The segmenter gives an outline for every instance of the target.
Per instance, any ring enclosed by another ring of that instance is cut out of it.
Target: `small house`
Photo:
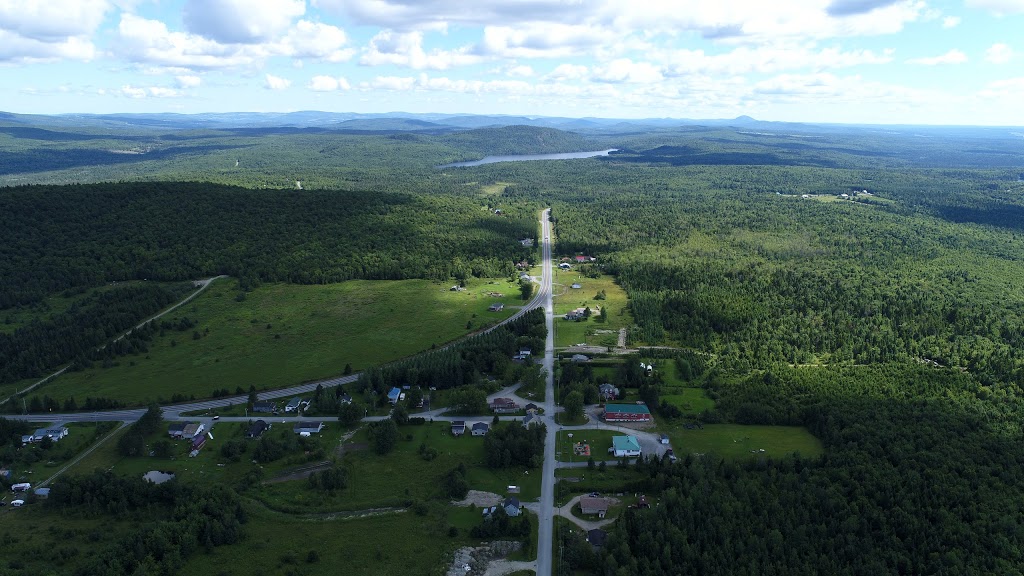
[[[482,436],[486,435],[489,431],[489,424],[482,422],[478,422],[473,424],[471,428],[471,432],[472,436]]]
[[[587,532],[587,541],[595,548],[600,548],[604,546],[607,540],[607,532],[601,529],[592,529]]]
[[[277,403],[270,401],[258,401],[253,404],[253,412],[258,413],[274,413],[277,409]]]
[[[519,277],[520,281],[530,281],[532,280],[531,276],[528,273],[525,272],[521,273]]]
[[[310,401],[304,399],[300,397],[296,397],[291,399],[285,407],[285,412],[296,412],[304,408],[309,406]]]
[[[339,404],[350,404],[354,401],[352,397],[348,392],[343,392],[338,396],[338,400]]]
[[[50,438],[51,441],[56,442],[68,435],[69,431],[66,427],[57,427],[53,428],[45,428],[37,429],[34,433],[33,438],[35,442],[41,441],[45,438]]]
[[[619,395],[619,389],[613,385],[609,383],[604,383],[599,386],[599,393],[601,397],[605,400],[612,400],[616,399]]]
[[[34,435],[30,434],[28,435],[23,435],[21,438],[22,444],[30,444],[34,442],[35,440]]]
[[[50,492],[50,488],[44,488],[39,488],[34,491],[34,494],[38,497],[43,499],[48,498]]]
[[[394,406],[400,399],[402,393],[400,389],[394,386],[387,394],[388,400]]]
[[[582,496],[579,501],[582,514],[587,515],[597,515],[601,518],[604,518],[608,510],[608,502],[605,498],[589,496]]]
[[[308,436],[319,433],[324,427],[323,422],[315,421],[309,422],[297,422],[293,428],[294,433],[298,434],[301,436]]]
[[[502,311],[504,307],[504,303],[495,303],[490,305],[488,310],[492,312],[498,312]]]
[[[260,419],[252,423],[249,427],[246,433],[246,437],[252,439],[259,438],[264,432],[270,428],[270,425],[264,420]]]
[[[525,247],[532,247],[534,244],[534,240],[531,238],[525,238],[520,240],[521,245]]]
[[[482,516],[486,519],[490,519],[493,514],[498,510],[498,506],[491,506],[489,507],[484,507],[482,510]]]
[[[201,434],[192,439],[192,443],[191,448],[192,452],[197,452],[203,448],[207,441],[207,435]]]
[[[590,257],[583,255],[579,255],[575,256],[575,262],[579,264],[585,263],[591,261]]]
[[[616,458],[625,457],[639,457],[641,454],[641,448],[637,436],[614,436],[612,449],[613,454]]]
[[[517,497],[507,497],[502,503],[502,507],[507,515],[510,517],[518,517],[521,513],[521,504]]]
[[[529,403],[525,405],[524,410],[528,413],[535,413],[539,410],[538,406],[534,403]]]
[[[522,425],[524,428],[528,428],[531,426],[540,424],[540,419],[535,412],[531,412],[526,415],[522,421]]]
[[[26,483],[16,483],[11,486],[11,492],[25,492],[31,489],[31,483],[24,482]]]
[[[465,432],[466,426],[465,421],[457,420],[451,423],[451,432],[453,436],[462,436]]]
[[[519,406],[512,398],[496,398],[490,402],[489,407],[495,413],[512,413],[519,410]]]
[[[172,438],[178,439],[182,438],[184,430],[188,423],[186,422],[173,422],[168,425],[168,435]]]

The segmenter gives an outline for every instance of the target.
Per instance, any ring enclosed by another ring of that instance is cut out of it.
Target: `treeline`
[[[323,283],[357,279],[457,278],[473,276],[505,276],[514,272],[514,262],[530,258],[531,250],[521,246],[516,239],[534,236],[537,225],[533,215],[495,215],[470,198],[338,191],[252,190],[211,184],[155,182],[65,186],[33,186],[5,189],[0,196],[0,309],[31,303],[68,288],[132,279],[179,280],[226,274],[248,281],[287,281],[297,283]]]
[[[96,348],[179,299],[184,292],[180,287],[142,284],[121,286],[103,290],[96,290],[73,303],[66,312],[54,315],[51,319],[33,322],[8,334],[0,332],[0,384],[24,379],[43,376],[48,370],[77,358],[97,357]],[[109,345],[111,351],[100,355],[126,353],[138,349],[138,335]]]
[[[109,515],[119,520],[133,522],[136,527],[119,540],[92,554],[72,572],[77,576],[100,574],[151,574],[168,575],[180,573],[188,558],[201,550],[239,542],[242,537],[242,527],[247,518],[238,494],[222,485],[205,483],[186,486],[174,481],[157,485],[138,478],[121,477],[110,472],[98,470],[89,475],[63,477],[54,484],[45,505],[63,514],[78,515]],[[37,560],[23,555],[22,560]]]
[[[352,386],[352,391],[370,396],[377,406],[386,401],[386,394],[391,388],[405,386],[444,389],[456,388],[479,381],[484,374],[500,374],[514,367],[511,358],[523,346],[538,350],[542,350],[546,332],[543,309],[538,308],[487,333],[471,337],[441,350],[423,354],[411,359],[384,366],[365,370]]]
[[[513,467],[539,468],[542,464],[546,428],[544,424],[528,427],[524,427],[516,423],[508,423],[503,426],[494,426],[484,438],[484,447],[486,464],[489,468],[498,469]]]

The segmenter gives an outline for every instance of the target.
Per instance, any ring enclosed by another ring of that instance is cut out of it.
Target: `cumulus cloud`
[[[456,50],[433,50],[428,53],[423,49],[423,33],[419,31],[409,32],[396,32],[392,30],[383,30],[373,37],[359,61],[362,65],[374,66],[388,64],[416,69],[426,69],[443,70],[453,67],[478,63],[483,60],[479,55],[471,53],[470,48],[466,47]]]
[[[950,29],[958,26],[961,22],[961,18],[956,16],[948,16],[943,18],[942,23],[942,27],[946,29]]]
[[[855,14],[862,14],[897,3],[900,0],[834,0],[827,6],[827,13],[834,16],[843,16]]]
[[[111,5],[107,0],[56,0],[36,1],[0,0],[0,28],[19,36],[44,42],[61,42],[70,37],[88,36],[98,28]]]
[[[287,30],[294,19],[302,16],[305,12],[305,0],[187,0],[184,8],[183,19],[188,31],[222,43],[257,43],[270,40]]]
[[[1013,57],[1014,53],[1012,48],[1008,45],[1004,43],[996,43],[987,49],[985,55],[985,60],[994,64],[1004,64],[1009,62]]]
[[[308,58],[322,60],[330,62],[341,62],[349,60],[356,53],[353,49],[345,47],[349,39],[343,29],[331,25],[304,20],[300,20],[277,45],[277,51],[281,54],[296,58]]]
[[[292,81],[272,75],[268,73],[265,76],[265,88],[271,90],[284,90],[290,87]]]
[[[783,44],[754,47],[740,46],[728,52],[710,55],[701,50],[677,50],[655,54],[665,62],[668,75],[678,75],[698,73],[730,74],[769,73],[808,68],[815,70],[822,70],[864,65],[886,64],[893,60],[892,50],[886,50],[880,53],[869,50],[844,51],[837,47],[817,49],[810,45],[787,45]]]
[[[89,40],[77,37],[70,37],[60,41],[47,42],[11,33],[0,29],[0,62],[23,63],[40,62],[64,59],[70,59],[88,61],[94,58],[96,54],[96,48]]]
[[[909,59],[905,62],[909,64],[933,66],[939,65],[960,64],[967,62],[969,58],[961,51],[956,49],[953,49],[941,55],[932,57],[924,57]]]
[[[181,32],[170,32],[164,22],[142,18],[131,14],[122,14],[118,29],[118,50],[122,56],[132,61],[155,65],[205,69],[253,65],[267,56],[266,50],[259,46],[237,45],[225,45],[198,35]]]
[[[610,35],[598,27],[582,25],[568,25],[556,23],[538,23],[526,27],[488,26],[484,28],[483,40],[475,50],[482,54],[504,58],[550,58],[565,57],[584,53],[609,41]]]
[[[587,66],[581,65],[577,65],[565,63],[558,66],[550,73],[546,76],[552,80],[560,80],[577,79],[585,77],[588,73],[589,70]]]
[[[335,77],[320,75],[313,77],[307,87],[311,90],[319,92],[325,92],[341,90],[349,90],[351,87],[348,81],[343,77]]]

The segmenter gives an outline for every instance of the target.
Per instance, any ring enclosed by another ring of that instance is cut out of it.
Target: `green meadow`
[[[553,273],[553,303],[555,319],[555,347],[564,347],[585,343],[590,345],[615,347],[618,341],[618,329],[632,327],[633,320],[627,308],[628,301],[625,291],[615,282],[614,277],[605,275],[595,279],[582,276],[574,271],[564,271],[555,267]],[[580,307],[589,307],[595,311],[600,307],[608,309],[607,320],[601,322],[596,313],[586,320],[577,322],[563,319],[566,313]],[[605,300],[595,300],[595,296],[603,290],[606,296]],[[574,283],[580,285],[579,289],[570,288]]]
[[[169,399],[176,393],[199,398],[211,396],[215,390],[243,388],[272,389],[342,374],[346,364],[356,370],[415,354],[458,338],[514,314],[517,304],[516,285],[506,280],[473,280],[466,291],[452,292],[449,285],[420,280],[394,281],[353,281],[328,285],[271,284],[259,287],[239,301],[236,281],[218,281],[197,299],[165,318],[188,317],[196,322],[195,328],[181,332],[170,329],[150,342],[148,354],[119,358],[114,368],[97,367],[63,375],[38,390],[60,401],[72,396],[80,402],[86,397],[114,398],[134,405]],[[489,306],[497,301],[507,305],[502,312],[488,312]],[[504,294],[497,298],[487,293]]]
[[[805,457],[817,457],[824,453],[822,442],[803,427],[791,426],[771,426],[724,424],[707,424],[701,429],[687,430],[680,424],[675,424],[668,428],[659,425],[659,429],[665,431],[670,437],[673,450],[680,457],[688,453],[711,454],[730,459],[743,459],[752,457],[765,456],[778,458],[790,453],[797,453]]]

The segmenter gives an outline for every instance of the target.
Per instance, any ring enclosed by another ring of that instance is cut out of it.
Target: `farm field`
[[[607,346],[614,347],[617,343],[619,329],[623,327],[629,328],[633,323],[632,317],[626,307],[628,302],[625,291],[615,282],[612,276],[604,275],[596,279],[588,278],[573,271],[565,271],[555,268],[553,272],[553,301],[555,320],[555,347],[560,348],[582,343],[598,346]],[[598,307],[606,307],[608,311],[607,320],[603,322],[598,319],[596,314],[587,320],[578,322],[564,320],[564,314],[578,307],[590,307],[593,311]],[[594,296],[603,290],[606,295],[606,300],[595,300]],[[574,289],[569,286],[577,282],[582,288]]]
[[[216,390],[243,388],[271,389],[341,374],[347,363],[355,370],[414,354],[457,338],[484,325],[511,315],[518,302],[514,285],[504,280],[473,281],[467,291],[451,292],[448,285],[421,280],[400,281],[355,281],[319,286],[272,284],[257,288],[238,302],[236,282],[218,282],[193,302],[168,317],[188,317],[196,322],[195,333],[170,330],[154,339],[147,355],[122,357],[111,369],[98,367],[64,375],[38,390],[62,402],[66,398],[103,397],[138,404],[170,399],[174,394],[207,398]],[[493,302],[507,303],[503,312],[487,312]],[[505,298],[491,298],[487,292],[503,292]]]
[[[769,426],[726,424],[705,424],[702,429],[686,430],[681,423],[669,429],[659,425],[659,430],[666,432],[670,437],[673,450],[680,457],[688,453],[713,454],[730,459],[743,459],[755,456],[765,456],[777,458],[789,453],[798,452],[801,456],[813,458],[821,455],[824,451],[821,440],[813,436],[804,427],[790,426]]]

